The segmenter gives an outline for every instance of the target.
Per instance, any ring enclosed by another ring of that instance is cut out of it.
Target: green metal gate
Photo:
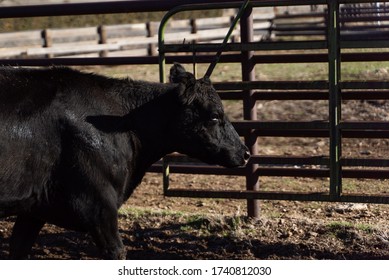
[[[389,179],[389,173],[389,159],[346,158],[342,156],[342,138],[389,138],[389,122],[343,121],[341,114],[342,100],[389,99],[389,81],[342,81],[341,66],[343,62],[358,61],[389,61],[389,51],[381,48],[389,48],[389,40],[384,37],[366,40],[364,36],[351,39],[341,34],[340,4],[369,3],[373,1],[334,0],[286,1],[251,1],[245,9],[240,21],[241,43],[229,43],[224,46],[220,62],[242,64],[242,82],[214,83],[222,99],[244,100],[244,120],[233,123],[238,132],[243,136],[253,155],[246,168],[228,169],[208,165],[175,164],[173,157],[167,157],[163,163],[164,179],[164,194],[168,196],[248,199],[248,216],[258,216],[259,210],[258,199],[379,203],[389,203],[389,194],[346,194],[342,192],[342,178],[362,178]],[[326,23],[323,29],[324,39],[314,40],[267,42],[253,42],[253,8],[260,7],[308,5],[326,5],[324,17]],[[211,43],[195,44],[165,44],[164,33],[169,19],[177,13],[184,11],[211,9],[240,8],[242,2],[179,6],[167,13],[161,23],[159,31],[160,81],[165,82],[165,66],[166,60],[184,63],[211,63],[215,58],[213,54],[220,50],[220,44]],[[257,120],[256,100],[328,100],[329,121],[285,122],[268,122]],[[294,157],[296,156],[275,157],[258,155],[256,142],[258,138],[263,136],[312,137],[329,137],[329,156]],[[254,66],[260,63],[284,63],[286,62],[324,62],[328,64],[328,79],[313,81],[255,81]],[[169,172],[174,173],[186,173],[232,175],[246,176],[246,191],[219,191],[192,189],[180,189],[169,187]],[[261,191],[258,182],[259,176],[325,177],[329,178],[329,187],[327,192],[287,192]],[[309,50],[307,54],[285,54],[265,56],[255,53],[264,50]],[[294,165],[300,166],[309,165],[319,165],[317,169],[290,168]],[[362,52],[367,49],[379,49],[373,52]],[[380,14],[382,20],[389,16]],[[262,167],[267,164],[272,167]]]

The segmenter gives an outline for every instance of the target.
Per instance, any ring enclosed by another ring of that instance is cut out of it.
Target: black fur
[[[165,155],[174,151],[182,152],[207,162],[230,167],[244,165],[248,159],[248,152],[224,114],[221,102],[208,79],[197,80],[180,65],[174,65],[171,70],[171,85],[124,79],[113,79],[97,75],[83,73],[66,68],[35,69],[11,68],[0,69],[0,217],[17,215],[10,246],[10,258],[15,259],[27,257],[42,226],[47,222],[71,229],[90,232],[105,258],[116,259],[125,257],[125,251],[117,228],[117,210],[126,201],[151,165]]]

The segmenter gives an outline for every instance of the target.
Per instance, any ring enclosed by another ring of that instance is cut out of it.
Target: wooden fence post
[[[101,25],[97,27],[97,32],[99,37],[98,44],[106,44],[107,42],[107,31],[105,26],[103,25]],[[108,55],[108,51],[106,50],[102,50],[104,51],[100,51],[99,54],[100,57],[107,57]]]
[[[198,30],[197,22],[195,18],[191,18],[189,22],[191,29],[191,34],[197,34]],[[197,79],[197,66],[195,62],[196,53],[197,52],[193,51],[193,57],[192,55],[193,60],[192,65],[193,65],[193,69],[192,70],[193,74]],[[198,41],[195,39],[191,41],[191,44],[196,45]]]
[[[239,36],[238,35],[235,35],[231,36],[231,43],[239,42],[238,41]],[[230,16],[230,24],[232,24],[234,20],[235,16],[231,15],[233,16]]]
[[[198,28],[196,19],[194,18],[190,19],[191,34],[196,34],[198,32]],[[192,40],[192,44],[196,44],[197,42],[197,40]]]
[[[156,31],[155,24],[152,23],[154,22],[148,22],[146,23],[147,37],[154,37],[156,35]],[[151,56],[156,56],[157,54],[156,45],[151,43],[148,46],[148,55]]]
[[[52,37],[51,35],[51,31],[49,29],[46,29],[42,30],[41,36],[43,40],[43,48],[47,48],[52,47],[53,43]],[[47,53],[46,58],[52,58],[53,56],[53,54],[48,54]]]

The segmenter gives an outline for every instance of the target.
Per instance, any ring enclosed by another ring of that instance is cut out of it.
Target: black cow
[[[90,232],[105,259],[123,259],[127,256],[118,231],[118,208],[127,200],[150,166],[166,154],[176,151],[199,159],[205,162],[230,167],[244,166],[250,157],[249,152],[224,114],[222,104],[208,77],[198,80],[177,63],[170,70],[171,84],[164,84],[126,79],[115,79],[88,73],[82,73],[68,68],[30,69],[4,67],[0,71],[0,217],[17,215],[10,242],[10,259],[27,258],[39,232],[46,222],[70,229]]]

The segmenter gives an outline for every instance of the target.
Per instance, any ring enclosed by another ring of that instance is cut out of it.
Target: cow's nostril
[[[246,149],[244,156],[244,158],[246,162],[250,159],[251,155],[249,151],[247,150]]]

